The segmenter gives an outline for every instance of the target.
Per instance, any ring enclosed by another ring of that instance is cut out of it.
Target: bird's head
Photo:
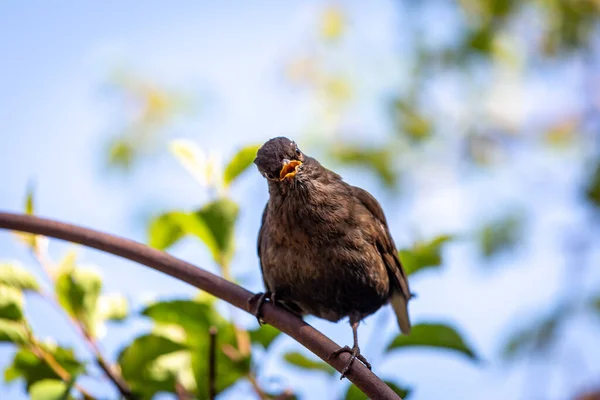
[[[302,167],[309,157],[305,157],[294,141],[284,137],[278,137],[269,140],[258,150],[256,158],[254,162],[258,168],[259,172],[270,182],[278,183],[282,184],[294,181],[299,173],[301,173]]]

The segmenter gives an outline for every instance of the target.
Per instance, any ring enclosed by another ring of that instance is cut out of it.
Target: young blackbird
[[[411,327],[406,304],[411,297],[406,276],[401,264],[382,209],[376,199],[365,190],[345,183],[339,175],[322,166],[317,160],[302,153],[296,143],[282,136],[268,141],[260,148],[254,161],[260,172],[267,180],[270,197],[262,215],[262,223],[258,237],[258,252],[266,292],[256,295],[251,302],[256,302],[255,313],[260,323],[260,309],[266,298],[301,316],[309,314],[335,322],[347,316],[353,329],[354,347],[344,346],[329,356],[332,357],[348,351],[352,358],[343,371],[341,379],[347,374],[356,357],[370,369],[370,365],[359,352],[357,329],[360,321],[390,301],[402,332],[408,335]]]

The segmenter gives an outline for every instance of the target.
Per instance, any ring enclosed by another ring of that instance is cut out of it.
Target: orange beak
[[[295,176],[297,172],[297,168],[302,164],[302,162],[297,160],[293,160],[284,164],[280,172],[280,181],[283,181],[285,179],[291,179]]]

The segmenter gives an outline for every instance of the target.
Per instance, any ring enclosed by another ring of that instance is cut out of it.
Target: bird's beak
[[[295,160],[290,161],[290,160],[285,159],[284,161],[283,159],[283,165],[280,172],[280,181],[283,181],[285,179],[292,179],[296,174],[298,170],[298,168],[302,163],[301,161]]]

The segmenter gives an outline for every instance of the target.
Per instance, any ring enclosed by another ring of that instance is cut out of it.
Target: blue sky
[[[113,68],[125,67],[156,83],[196,96],[199,112],[177,121],[170,136],[194,139],[204,148],[218,151],[227,159],[240,144],[261,142],[277,134],[298,135],[313,122],[316,105],[284,81],[283,68],[289,57],[310,47],[319,11],[325,2],[266,2],[258,4],[183,2],[172,8],[153,0],[141,6],[114,2],[77,4],[62,8],[42,2],[27,6],[15,3],[0,6],[0,210],[20,211],[28,182],[35,182],[38,214],[145,241],[145,215],[173,208],[193,208],[208,200],[207,195],[166,151],[146,162],[128,178],[107,174],[102,165],[103,145],[118,124],[103,85]],[[479,260],[471,245],[460,241],[447,248],[445,272],[425,274],[411,282],[419,297],[410,307],[414,322],[430,320],[454,323],[489,362],[478,367],[452,355],[414,350],[390,357],[382,364],[370,351],[381,336],[392,337],[396,330],[390,310],[385,308],[361,326],[361,342],[377,373],[417,387],[413,399],[462,398],[506,399],[522,396],[531,369],[523,363],[508,371],[494,361],[508,328],[544,309],[555,298],[564,272],[563,258],[549,233],[587,217],[573,206],[578,200],[569,195],[582,172],[549,156],[524,154],[502,170],[464,182],[454,171],[445,171],[441,165],[425,166],[420,177],[437,180],[436,184],[415,189],[405,201],[408,207],[395,207],[394,200],[365,174],[344,173],[345,179],[373,191],[385,206],[398,246],[408,245],[418,237],[464,230],[465,221],[474,221],[503,198],[525,203],[532,213],[528,252],[499,261],[506,264],[500,273],[482,273],[477,267]],[[356,62],[347,71],[360,77],[361,99],[350,119],[351,125],[371,130],[375,136],[385,130],[380,103],[391,78],[401,81],[403,64],[393,55],[403,44],[393,40],[394,24],[407,17],[383,0],[366,11],[355,2],[344,3],[355,29],[356,41],[346,49]],[[106,291],[124,292],[137,306],[154,297],[188,297],[196,293],[190,287],[142,267],[94,251],[81,249],[84,263],[97,265],[104,273]],[[231,194],[244,204],[238,227],[239,249],[233,264],[234,272],[255,291],[262,289],[254,246],[259,219],[267,194],[263,179],[252,169],[240,181]],[[32,297],[27,310],[37,332],[70,343],[74,337],[63,318]],[[267,363],[266,374],[285,375],[284,382],[305,394],[330,393],[331,386],[344,384],[311,377],[311,388],[303,387],[303,374],[272,360]],[[149,328],[141,319],[126,327],[111,327],[102,344],[113,357],[132,334]],[[204,268],[215,271],[207,252],[191,239],[175,246],[173,253]],[[35,269],[34,263],[8,233],[0,231],[0,259],[16,259]],[[341,344],[351,340],[349,326],[310,319],[311,323]],[[578,377],[577,385],[586,385],[600,369],[597,350],[589,350],[587,375]],[[592,340],[584,330],[574,328],[564,336],[576,341]],[[563,398],[573,386],[557,379],[554,399]],[[539,181],[539,171],[546,171],[555,180],[552,190]],[[0,387],[11,398],[22,398],[20,386]],[[278,351],[299,348],[289,339],[277,344]],[[52,252],[57,258],[68,246],[52,241]],[[0,367],[11,352],[0,347]],[[357,50],[366,48],[374,58],[361,57]],[[251,327],[253,320],[240,314],[240,318]]]

